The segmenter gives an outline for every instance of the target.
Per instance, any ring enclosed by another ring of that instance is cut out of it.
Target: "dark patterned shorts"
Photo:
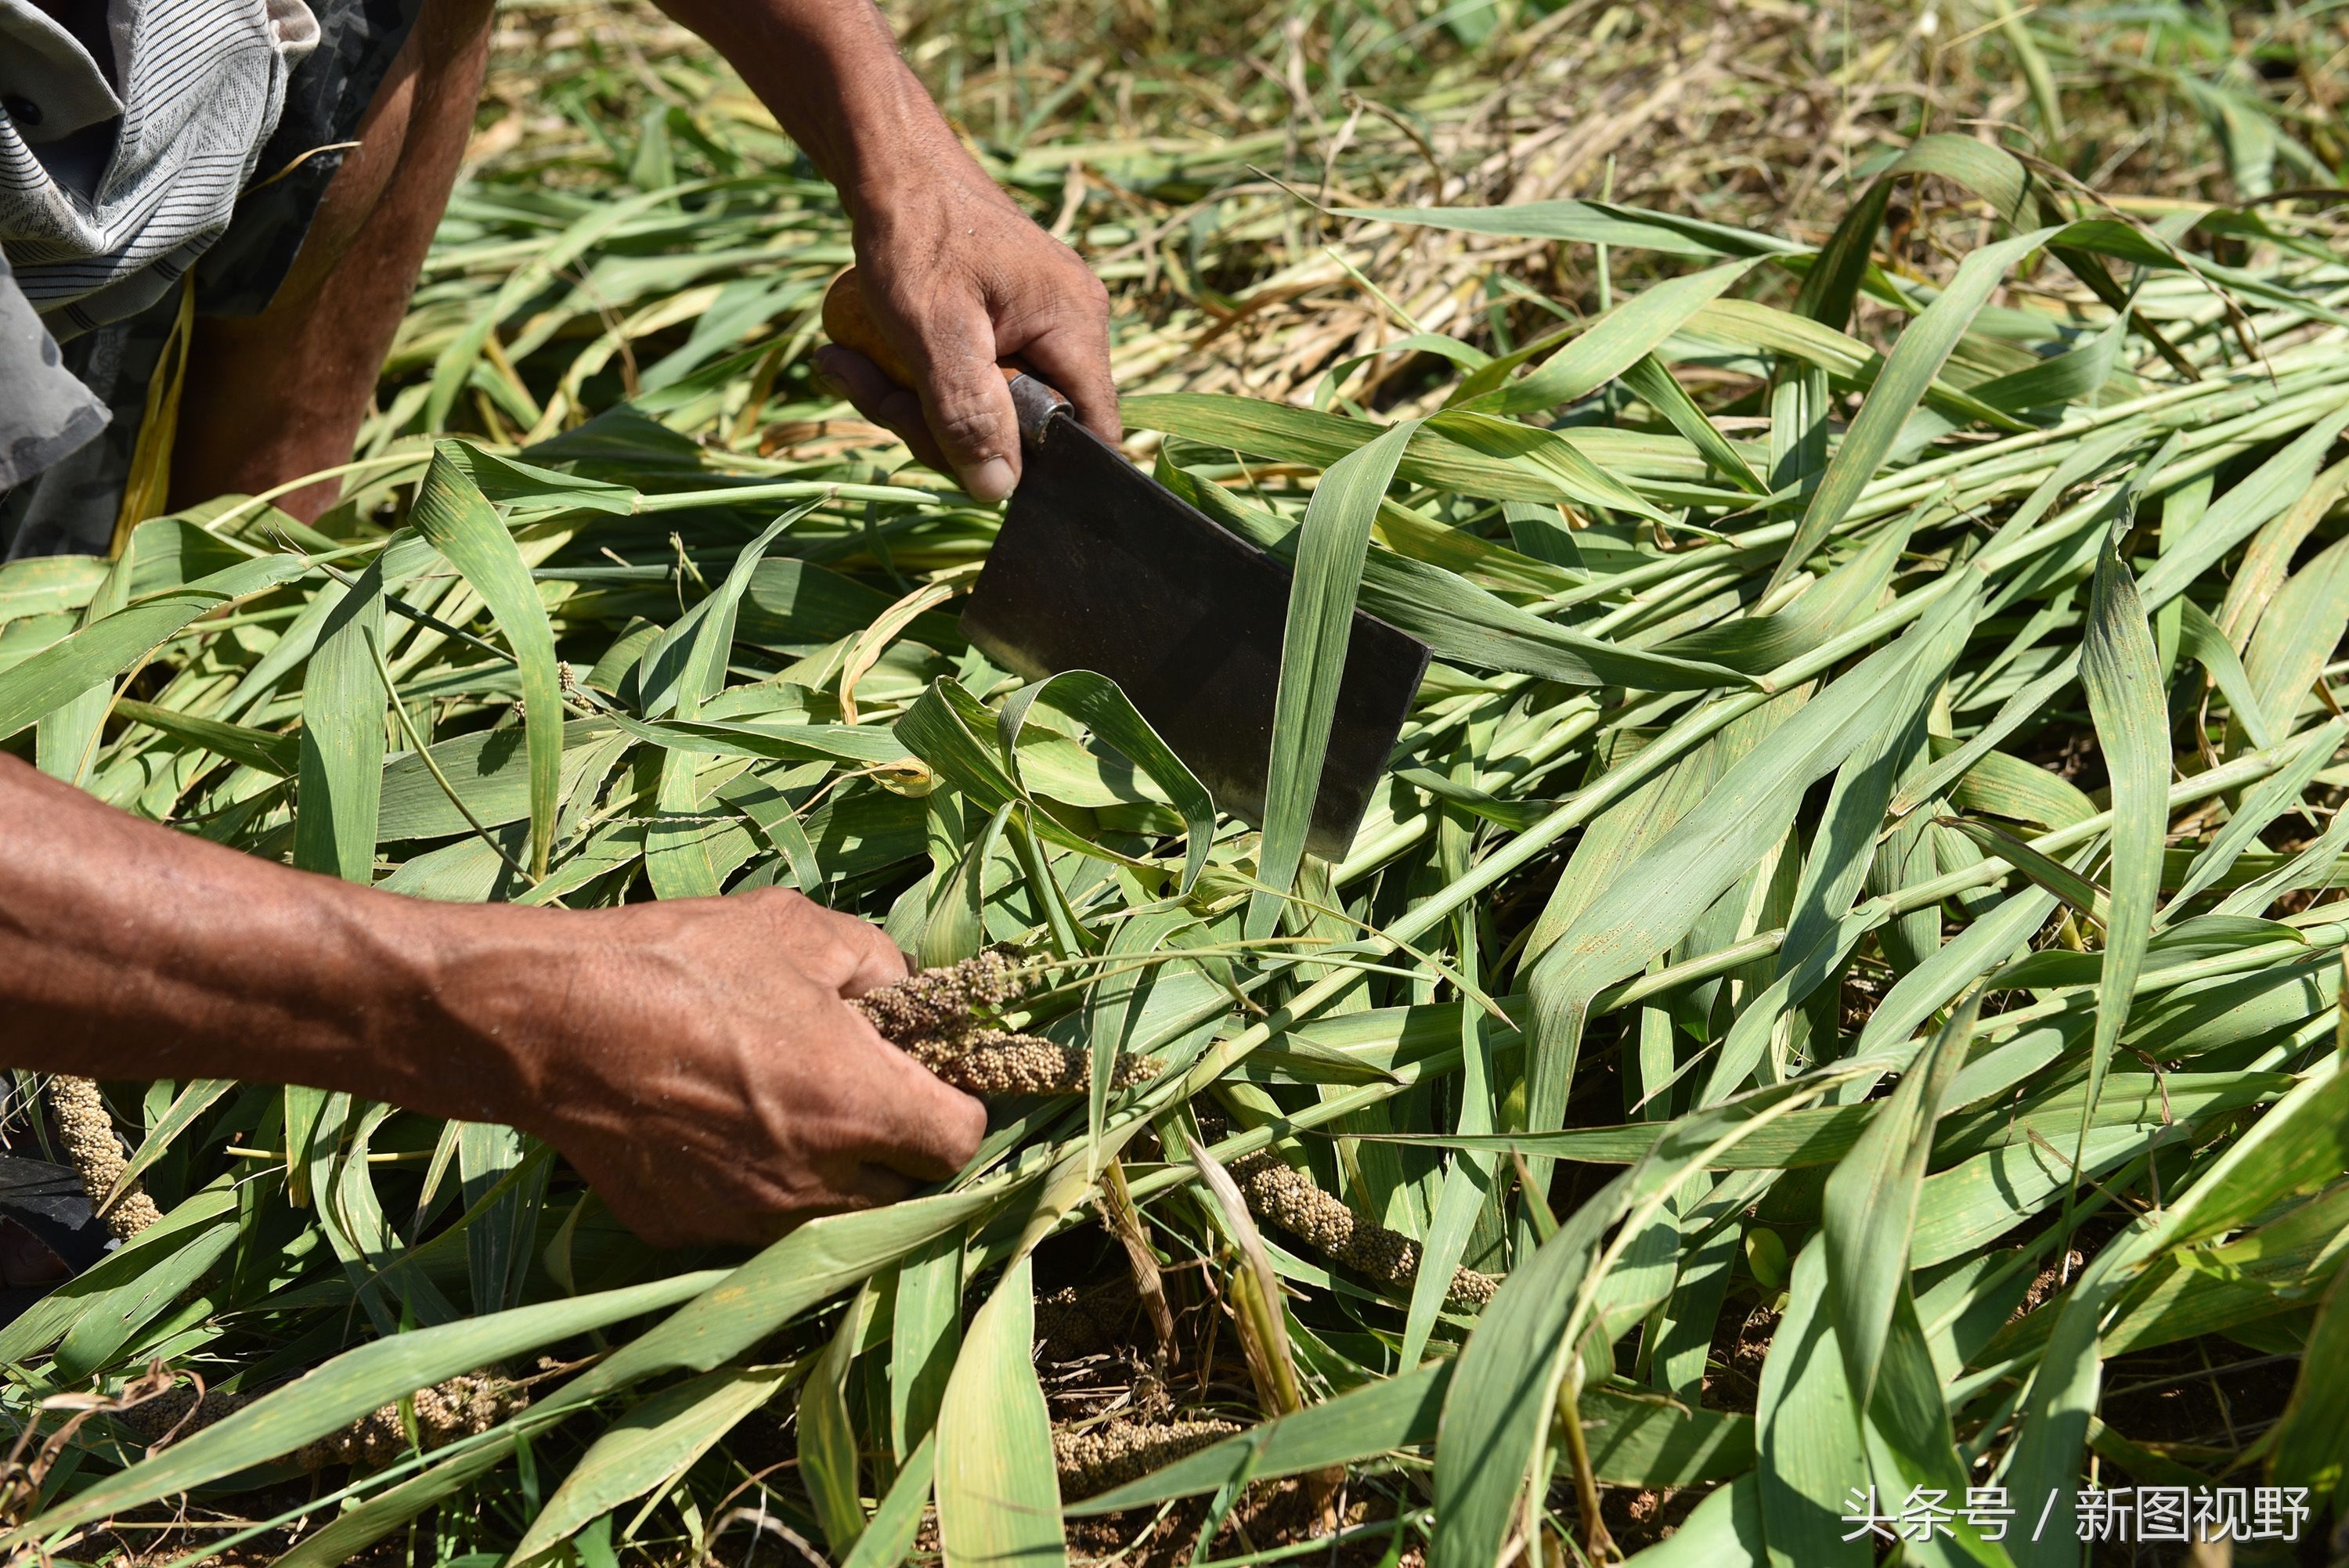
[[[254,185],[238,202],[230,228],[197,264],[195,306],[200,315],[255,315],[270,303],[294,263],[326,188],[344,161],[345,152],[313,150],[354,139],[360,119],[418,17],[423,0],[309,0],[322,34],[317,49],[291,74],[280,123],[258,160]],[[0,494],[0,561],[39,555],[104,552],[109,547],[143,417],[145,397],[179,305],[176,291],[142,315],[77,336],[63,346],[64,365],[109,407],[112,420],[105,431],[26,483]]]

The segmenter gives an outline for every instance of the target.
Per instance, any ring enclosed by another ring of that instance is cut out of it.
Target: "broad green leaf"
[[[938,1418],[936,1489],[941,1547],[947,1568],[983,1564],[1048,1564],[1066,1562],[1057,1473],[1046,1405],[1030,1357],[1033,1334],[1032,1275],[1024,1252],[978,1313],[945,1393]]]
[[[302,557],[272,555],[246,561],[190,584],[133,602],[0,673],[0,740],[9,738],[94,686],[125,673],[157,646],[204,615],[294,581],[312,570]]]
[[[117,699],[112,710],[115,717],[149,726],[188,745],[214,752],[224,758],[282,778],[294,778],[299,768],[299,740],[254,728],[162,708],[133,699]]]
[[[2092,1107],[2111,1055],[2125,1027],[2153,925],[2161,874],[2170,760],[2163,684],[2148,623],[2133,581],[2108,540],[2100,552],[2081,650],[2082,681],[2110,777],[2113,806],[2111,906],[2089,1067],[2089,1103]],[[2087,1132],[2085,1114],[2079,1143],[2084,1151]]]
[[[513,1443],[495,1440],[473,1446],[340,1514],[273,1561],[271,1568],[338,1568],[375,1543],[468,1487],[512,1457]]]
[[[1910,1067],[1826,1182],[1821,1228],[1828,1304],[1855,1407],[1867,1409],[1876,1394],[1878,1373],[1900,1297],[1908,1288],[1910,1239],[1936,1122],[1956,1073],[1963,1066],[1979,1013],[1978,992],[1957,1008],[1923,1057]]]
[[[523,1164],[537,1143],[513,1130],[492,1123],[460,1123],[458,1138],[458,1160],[463,1201],[473,1216],[465,1228],[471,1298],[476,1313],[519,1305],[523,1294],[545,1181],[544,1161],[538,1161],[524,1179],[511,1185],[492,1200],[492,1191]]]
[[[417,531],[460,571],[497,621],[521,670],[529,769],[529,814],[532,825],[530,868],[534,878],[546,875],[559,804],[564,741],[564,718],[554,635],[544,605],[509,531],[463,470],[460,450],[446,441],[439,447],[410,512]]]
[[[110,1209],[122,1193],[172,1147],[174,1141],[236,1085],[231,1079],[194,1079],[180,1088],[163,1116],[155,1119],[108,1192],[94,1195],[100,1209]]]
[[[1526,1261],[1512,1271],[1484,1312],[1459,1360],[1439,1428],[1435,1470],[1436,1522],[1432,1554],[1448,1563],[1497,1563],[1529,1476],[1548,1475],[1544,1455],[1551,1418],[1571,1355],[1588,1325],[1598,1292],[1621,1252],[1688,1176],[1827,1088],[1831,1078],[1764,1090],[1673,1126],[1648,1155],[1571,1213]],[[1615,1242],[1602,1250],[1602,1238],[1620,1222]]]
[[[1790,607],[1772,614],[1722,622],[1664,643],[1656,651],[1694,660],[1708,660],[1752,674],[1764,673],[1813,650],[1875,609],[1910,533],[1907,526],[1896,526],[1879,532],[1858,554],[1803,592]]]
[[[722,890],[723,874],[712,852],[712,835],[706,831],[698,781],[698,754],[680,747],[669,750],[661,761],[654,821],[647,826],[646,851],[647,875],[661,898],[715,896]],[[667,711],[678,723],[691,723],[699,717],[703,704],[722,692],[734,640],[738,608],[752,577],[771,543],[803,517],[811,508],[802,507],[780,516],[742,549],[724,581],[701,605],[683,647]]]
[[[905,1461],[854,1551],[843,1560],[843,1568],[896,1568],[912,1553],[934,1489],[937,1445],[936,1435],[926,1434]]]
[[[662,1372],[681,1369],[707,1371],[740,1357],[802,1311],[869,1278],[874,1273],[1004,1202],[1003,1193],[981,1190],[906,1200],[884,1208],[832,1215],[809,1222],[719,1279],[698,1274],[704,1286],[680,1309],[559,1390],[553,1398],[565,1404],[580,1403]]]
[[[1544,239],[1652,250],[1664,253],[1692,256],[1775,253],[1800,249],[1792,242],[1741,228],[1686,219],[1612,203],[1569,200],[1530,202],[1490,207],[1350,207],[1340,210],[1347,218],[1517,238]]]
[[[2279,1105],[2243,1131],[2170,1207],[2137,1219],[2094,1256],[2057,1308],[2054,1326],[2018,1409],[2017,1439],[2005,1456],[2000,1477],[2012,1493],[2033,1498],[2054,1494],[2058,1515],[2070,1514],[2079,1480],[2081,1455],[2102,1386],[2101,1326],[2118,1296],[2157,1256],[2224,1233],[2246,1222],[2282,1197],[2335,1180],[2349,1165],[2349,1077],[2328,1063]],[[2011,1553],[2022,1568],[2053,1568],[2074,1562],[2077,1542],[2052,1537],[2041,1542],[2010,1541]]]
[[[2331,762],[2349,732],[2349,721],[2333,720],[2316,729],[2299,744],[2287,766],[2252,790],[2214,839],[2200,850],[2165,912],[2165,916],[2220,881],[2271,822],[2296,806],[2315,775]]]
[[[1757,496],[1768,493],[1768,485],[1752,468],[1744,456],[1725,438],[1663,363],[1651,353],[1623,371],[1621,380],[1625,387],[1651,406],[1701,452],[1711,466],[1740,489]]]
[[[2165,552],[2137,589],[2149,607],[2163,605],[2212,569],[2230,552],[2309,490],[2323,459],[2344,429],[2349,429],[2349,398],[2323,414],[2296,438],[2220,495],[2179,548]]]
[[[2314,701],[2311,691],[2349,625],[2349,549],[2337,542],[2292,575],[2261,618],[2245,655],[2244,670],[2251,690],[2248,703],[2229,693],[2230,699],[2244,711],[2244,728],[2255,747],[2271,744],[2273,736],[2292,733],[2302,708]],[[2260,719],[2265,718],[2268,738],[2263,740]]]
[[[867,1523],[861,1502],[860,1465],[857,1438],[847,1402],[848,1381],[855,1357],[874,1310],[874,1294],[869,1284],[856,1295],[809,1371],[797,1408],[800,1469],[826,1540],[836,1558],[851,1552]]]
[[[1994,748],[1975,753],[1966,771],[1951,783],[1950,800],[1961,810],[2000,816],[2051,829],[2068,827],[2097,815],[2097,809],[2085,793],[2059,776]],[[1947,757],[1958,749],[1956,742],[1938,737],[1929,738],[1936,758]],[[1920,792],[1928,787],[1922,779],[1911,783]]]
[[[324,596],[334,601],[306,669],[303,697],[295,861],[298,866],[366,885],[373,881],[386,740],[386,694],[376,663],[384,643],[383,560],[378,556],[353,583]]]
[[[100,680],[65,703],[41,716],[36,726],[35,760],[43,772],[78,788],[87,778],[100,740],[103,725],[113,692],[111,680]],[[82,613],[79,624],[85,629],[122,609],[130,597],[139,553],[139,537],[135,531],[121,560],[116,561]]]
[[[1749,1473],[1709,1493],[1672,1534],[1636,1553],[1628,1561],[1644,1568],[1764,1568],[1769,1561],[1764,1542],[1758,1480]]]
[[[54,1351],[55,1375],[68,1384],[82,1383],[112,1360],[135,1335],[156,1320],[212,1272],[229,1253],[238,1238],[236,1226],[220,1223],[153,1261],[141,1273],[108,1291],[78,1293],[75,1315]]]
[[[1526,611],[1451,568],[1390,551],[1374,542],[1366,555],[1359,598],[1362,609],[1427,643],[1435,657],[1475,668],[1512,670],[1576,686],[1620,685],[1651,690],[1701,689],[1744,684],[1737,669],[1589,636]],[[1221,523],[1284,561],[1293,561],[1297,531],[1288,521],[1179,469],[1162,469],[1167,483]]]
[[[902,1460],[930,1441],[944,1388],[961,1349],[962,1238],[950,1233],[911,1253],[897,1268],[890,1342],[889,1378],[892,1450]]]
[[[2036,230],[1969,253],[1937,300],[1904,331],[1806,507],[1795,537],[1770,579],[1774,587],[1800,568],[1846,515],[1891,449],[1900,431],[1972,319],[2011,267],[2047,242],[2056,230]]]
[[[1511,415],[1551,408],[1576,401],[1630,369],[1680,328],[1698,307],[1715,299],[1751,271],[1760,258],[1756,256],[1652,284],[1589,325],[1566,346],[1527,376],[1453,406],[1481,412]]]
[[[594,202],[570,224],[555,243],[533,254],[506,278],[494,297],[476,310],[437,357],[423,413],[424,428],[436,432],[442,429],[481,354],[505,318],[538,294],[590,249],[637,217],[698,186],[690,184],[656,189],[618,201]]]
[[[2311,1330],[2292,1394],[2276,1430],[2270,1471],[2277,1481],[2308,1486],[2317,1500],[2331,1499],[2337,1511],[2349,1478],[2349,1409],[2329,1387],[2329,1378],[2349,1355],[2349,1294],[2342,1282],[2349,1277],[2349,1264],[2335,1272]]]
[[[1091,671],[1069,671],[1027,686],[1005,701],[998,720],[1009,775],[1017,781],[1023,774],[1018,739],[1028,713],[1039,703],[1083,721],[1100,738],[1113,747],[1164,791],[1184,817],[1187,835],[1185,864],[1179,889],[1187,894],[1205,866],[1214,833],[1215,806],[1205,786],[1149,725],[1112,680]]]
[[[78,1494],[42,1516],[38,1524],[45,1534],[190,1490],[283,1455],[423,1387],[533,1350],[552,1341],[687,1301],[725,1277],[724,1271],[700,1271],[624,1288],[500,1312],[379,1339],[348,1351],[212,1426]]]
[[[1666,841],[1622,872],[1536,960],[1528,987],[1537,1010],[1530,1034],[1526,1126],[1541,1132],[1560,1126],[1583,1020],[1598,990],[1630,973],[1672,942],[1772,844],[1782,839],[1808,786],[1841,763],[1877,729],[1877,705],[1916,659],[1937,663],[1954,652],[1979,603],[1971,593],[1946,597],[1905,637],[1827,686],[1722,777]]]
[[[492,829],[531,818],[535,779],[525,737],[507,728],[472,732],[435,742],[430,748],[432,761],[481,825]],[[430,768],[414,752],[391,758],[384,771],[378,823],[378,843],[467,834],[473,823],[452,803]],[[559,780],[565,791],[580,786],[597,754],[583,743],[610,739],[623,726],[618,719],[574,719],[565,726],[565,747]]]
[[[1561,1352],[1567,1323],[1603,1233],[1630,1201],[1632,1177],[1628,1173],[1571,1215],[1537,1252],[1506,1276],[1458,1359],[1439,1422],[1435,1465],[1436,1522],[1431,1552],[1445,1563],[1483,1565],[1498,1563],[1529,1470],[1547,1475],[1541,1456],[1564,1367]]]
[[[1252,938],[1269,934],[1305,853],[1350,643],[1356,597],[1372,519],[1418,424],[1406,420],[1331,466],[1315,490],[1297,547],[1274,718],[1257,880],[1264,886],[1251,899],[1246,925]]]
[[[2175,609],[2179,614],[2179,650],[2201,663],[2230,704],[2234,717],[2254,746],[2264,748],[2276,743],[2277,735],[2256,688],[2223,631],[2190,599],[2173,599],[2165,610]]]
[[[1151,862],[1122,853],[1088,832],[1081,821],[1027,791],[997,743],[980,739],[981,734],[995,735],[1000,719],[952,678],[940,677],[895,720],[892,730],[905,753],[916,756],[984,811],[994,814],[1017,806],[1028,829],[1050,842],[1082,854],[1139,870],[1151,869]]]
[[[1362,1461],[1390,1451],[1422,1447],[1437,1438],[1440,1415],[1456,1365],[1441,1359],[1353,1390],[1221,1441],[1127,1484],[1067,1506],[1069,1515],[1081,1517],[1121,1511],[1215,1491],[1240,1475],[1260,1482]],[[1610,1484],[1642,1486],[1685,1484],[1733,1475],[1752,1463],[1751,1430],[1744,1418],[1721,1412],[1685,1408],[1603,1386],[1585,1390],[1579,1408],[1599,1476]]]
[[[1775,1328],[1764,1363],[1755,1417],[1761,1517],[1771,1568],[1863,1568],[1874,1556],[1864,1540],[1847,1540],[1851,1528],[1841,1521],[1854,1490],[1861,1484],[1863,1449],[1859,1421],[1829,1307],[1826,1243],[1822,1238],[1806,1246],[1796,1260],[1785,1309]]]
[[[1482,1153],[1462,1150],[1446,1171],[1428,1231],[1423,1241],[1421,1269],[1414,1282],[1400,1359],[1403,1366],[1415,1366],[1422,1357],[1476,1222],[1491,1199],[1495,1161]],[[1470,1135],[1489,1130],[1493,1125],[1493,1102],[1485,1014],[1466,999],[1461,1003],[1464,1068],[1458,1131]]]
[[[1607,448],[1604,432],[1544,430],[1478,414],[1432,416],[1411,440],[1395,470],[1401,478],[1448,492],[1506,500],[1616,504],[1641,513],[1653,509],[1610,475],[1614,466],[1592,456]],[[1121,404],[1129,425],[1163,430],[1273,459],[1308,463],[1326,470],[1346,455],[1381,437],[1388,428],[1339,415],[1214,394],[1170,393],[1136,396]],[[1702,462],[1691,462],[1692,472],[1702,475]]]
[[[794,1364],[779,1367],[726,1368],[683,1381],[641,1402],[597,1436],[515,1545],[509,1560],[516,1565],[554,1561],[559,1545],[595,1519],[675,1477],[717,1444],[740,1421],[782,1393],[798,1371]]]

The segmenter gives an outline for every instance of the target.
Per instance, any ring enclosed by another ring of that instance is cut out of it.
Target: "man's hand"
[[[1107,292],[1073,253],[1035,225],[956,145],[951,154],[862,202],[854,234],[865,304],[881,333],[920,378],[917,388],[898,387],[865,356],[834,345],[818,350],[818,367],[864,415],[898,433],[924,462],[957,477],[967,491],[982,501],[999,500],[1016,486],[1022,455],[1013,407],[997,361],[1014,356],[1072,401],[1084,423],[1113,444],[1121,436],[1116,397],[1107,364]]]
[[[509,1123],[543,1137],[575,1163],[625,1222],[653,1242],[763,1241],[815,1214],[883,1202],[954,1173],[976,1152],[986,1112],[879,1037],[845,999],[904,974],[905,960],[877,929],[780,891],[585,911],[426,903],[306,873],[139,820],[0,754],[0,1065],[126,1079],[224,1078],[315,1085],[452,1119]]]
[[[867,0],[661,0],[664,11],[715,45],[838,189],[850,214],[865,301],[884,337],[917,373],[917,388],[897,388],[865,357],[843,349],[823,350],[818,364],[864,414],[898,432],[924,460],[955,475],[972,496],[999,500],[1016,485],[1021,459],[1014,412],[995,361],[1016,356],[1071,401],[1089,428],[1112,442],[1122,434],[1108,363],[1107,293],[1074,253],[1030,221],[962,147],[899,56],[886,22]]]
[[[761,891],[728,898],[636,905],[574,918],[580,956],[554,1007],[516,1009],[523,1028],[537,1020],[537,1037],[512,1042],[538,1067],[537,1114],[520,1120],[564,1152],[631,1231],[659,1246],[696,1242],[766,1242],[807,1217],[895,1201],[919,1183],[948,1179],[975,1153],[987,1123],[980,1102],[947,1087],[885,1039],[844,1000],[905,975],[905,959],[875,927],[782,891]]]

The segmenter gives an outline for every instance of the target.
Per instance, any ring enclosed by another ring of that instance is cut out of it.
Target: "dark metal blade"
[[[1202,514],[1068,417],[1055,416],[1026,450],[1022,480],[961,622],[966,634],[1000,665],[1030,678],[1081,667],[1109,676],[1211,791],[1220,808],[1261,823],[1291,574],[1286,566]],[[1426,645],[1358,610],[1308,841],[1313,852],[1334,860],[1344,853],[1387,764],[1430,655]]]

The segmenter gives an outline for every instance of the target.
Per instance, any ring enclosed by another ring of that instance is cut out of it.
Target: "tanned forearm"
[[[915,170],[926,187],[943,164],[977,173],[977,166],[955,138],[918,80],[904,62],[885,17],[866,0],[659,0],[666,13],[714,45],[839,191],[853,218],[863,220]]]
[[[308,1084],[442,1116],[508,1123],[547,1139],[584,1172],[622,1220],[655,1242],[765,1239],[809,1215],[885,1201],[958,1170],[985,1133],[984,1109],[888,1045],[844,999],[905,974],[905,959],[875,927],[780,890],[589,911],[424,903],[299,872],[131,818],[0,754],[0,1065],[128,1079],[216,1078]]]
[[[0,1060],[11,1065],[108,1078],[228,1077],[310,1084],[457,1117],[489,1118],[530,1099],[532,1066],[498,1047],[504,1028],[487,972],[554,961],[536,912],[509,909],[478,921],[463,948],[451,949],[439,908],[350,886],[140,822],[14,759],[0,758]]]
[[[1106,291],[1071,251],[1034,224],[964,149],[899,55],[886,21],[868,0],[659,0],[668,14],[714,44],[837,189],[850,217],[864,304],[880,333],[919,385],[898,387],[863,356],[832,346],[819,356],[825,373],[863,413],[899,433],[922,460],[956,475],[976,499],[999,500],[1015,486],[1022,459],[1016,419],[997,361],[1015,356],[1071,399],[1086,423],[1107,440],[1122,436],[1108,357]]]

